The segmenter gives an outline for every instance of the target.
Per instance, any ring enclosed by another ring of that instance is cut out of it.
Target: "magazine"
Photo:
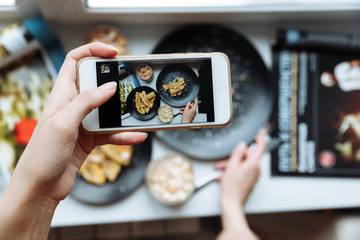
[[[276,127],[272,134],[281,142],[278,148],[272,152],[272,175],[319,176],[360,176],[360,41],[358,36],[320,33],[308,33],[295,30],[282,30],[277,33],[277,43],[273,48],[273,74],[278,86],[276,109]]]

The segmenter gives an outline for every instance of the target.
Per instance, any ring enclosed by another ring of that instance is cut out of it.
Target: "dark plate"
[[[172,106],[177,107],[181,107],[185,106],[188,102],[192,102],[198,95],[200,86],[199,84],[199,80],[195,72],[189,67],[183,64],[172,64],[167,66],[163,69],[158,76],[156,84],[156,88],[158,93],[163,101]],[[184,78],[185,86],[182,92],[179,96],[171,96],[170,91],[166,90],[161,86],[169,84],[169,82],[174,81],[175,79],[180,77]]]
[[[157,113],[157,111],[160,106],[160,98],[157,92],[153,89],[149,87],[145,86],[141,86],[132,90],[129,94],[126,101],[127,109],[131,116],[139,120],[145,121],[146,120],[152,119]],[[155,92],[155,97],[154,104],[153,108],[150,109],[148,113],[142,114],[139,113],[136,108],[135,100],[135,96],[136,92],[143,92],[141,91],[145,91],[147,94],[153,91]]]
[[[156,47],[153,51],[153,53],[215,52],[224,52],[230,59],[231,78],[232,86],[234,93],[232,98],[233,106],[233,120],[227,127],[208,129],[191,130],[159,131],[156,133],[158,138],[164,143],[176,150],[194,158],[203,159],[216,159],[223,158],[229,155],[236,144],[240,141],[244,141],[250,143],[256,135],[259,129],[267,123],[272,112],[275,92],[272,81],[265,65],[262,59],[256,50],[248,40],[237,31],[227,27],[216,25],[190,25],[176,30],[165,37]],[[204,102],[198,107],[201,108]],[[201,96],[201,88],[199,94]]]
[[[137,187],[143,183],[145,174],[146,168],[150,160],[152,151],[151,146],[151,138],[150,133],[148,137],[143,143],[134,146],[134,151],[130,167],[123,167],[117,179],[113,182],[108,182],[101,186],[90,184],[83,179],[80,174],[77,175],[75,183],[73,188],[71,192],[71,196],[79,201],[91,204],[107,204],[121,199],[133,192]]]

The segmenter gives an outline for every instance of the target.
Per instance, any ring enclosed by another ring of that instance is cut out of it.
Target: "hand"
[[[239,143],[233,151],[228,161],[222,161],[215,164],[215,169],[225,169],[223,174],[220,178],[221,182],[221,198],[223,231],[218,235],[218,240],[237,239],[259,239],[250,229],[247,223],[245,215],[243,211],[243,207],[248,197],[260,174],[259,161],[266,148],[265,137],[266,133],[266,129],[261,129],[257,135],[255,149],[247,147],[245,143]]]
[[[79,129],[82,120],[89,112],[106,102],[116,92],[116,82],[111,82],[94,89],[88,90],[78,93],[76,81],[76,64],[82,57],[95,56],[107,58],[113,57],[118,53],[116,49],[103,43],[92,43],[73,50],[67,55],[46,105],[33,134],[31,139],[17,165],[8,187],[0,203],[0,221],[6,218],[6,222],[0,229],[0,238],[17,239],[22,236],[26,239],[46,239],[52,216],[57,204],[69,194],[74,184],[76,175],[88,154],[93,150],[96,145],[110,144],[135,144],[143,142],[146,138],[147,133],[129,133],[94,135],[87,134]],[[12,238],[10,234],[15,234],[17,238]],[[18,232],[21,227],[22,231]]]
[[[198,98],[196,97],[193,104],[189,102],[187,104],[185,107],[186,108],[181,108],[182,119],[182,123],[192,123],[193,120],[197,113]]]
[[[98,135],[91,135],[79,130],[80,125],[82,120],[89,112],[98,107],[108,100],[115,93],[116,87],[115,82],[105,84],[95,89],[84,91],[79,94],[76,85],[76,64],[81,58],[90,56],[109,57],[113,57],[118,53],[115,49],[105,44],[98,43],[94,43],[77,48],[70,52],[66,58],[44,110],[32,137],[23,155],[20,160],[16,170],[21,171],[22,177],[27,176],[31,178],[26,180],[32,183],[31,190],[34,194],[52,199],[58,201],[64,199],[69,193],[75,181],[76,174],[87,156],[92,151],[96,145],[102,145],[107,143],[120,144],[136,144],[142,142],[146,137],[146,133],[129,133]]]
[[[222,198],[236,202],[243,206],[245,202],[257,180],[260,174],[259,161],[262,155],[266,149],[266,145],[265,141],[266,131],[265,129],[261,129],[258,134],[256,141],[256,145],[255,149],[249,149],[245,143],[240,143],[236,146],[231,155],[228,161],[227,160],[218,162],[214,165],[216,169],[224,169],[224,174],[220,177],[222,193]]]

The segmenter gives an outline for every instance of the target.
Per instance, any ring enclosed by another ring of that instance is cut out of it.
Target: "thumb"
[[[71,126],[75,126],[78,127],[87,114],[88,114],[94,109],[102,105],[113,96],[116,90],[117,82],[109,82],[104,84],[99,87],[92,89],[83,91],[76,97],[59,113],[61,119],[67,119],[67,123]]]

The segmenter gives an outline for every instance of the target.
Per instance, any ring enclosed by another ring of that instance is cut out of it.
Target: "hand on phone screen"
[[[182,112],[181,111],[182,117],[182,123],[191,123],[196,115],[197,113],[197,109],[198,101],[197,97],[196,97],[193,103],[188,102],[186,106],[185,107],[180,109]]]

